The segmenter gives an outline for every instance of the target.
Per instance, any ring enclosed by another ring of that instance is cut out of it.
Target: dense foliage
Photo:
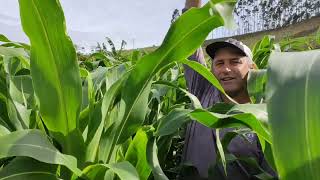
[[[71,40],[66,33],[64,16],[59,0],[19,0],[20,10],[23,29],[29,38],[31,45],[11,41],[0,34],[0,151],[0,179],[118,179],[174,179],[180,170],[180,159],[183,143],[184,125],[193,119],[211,128],[235,127],[229,138],[218,139],[220,163],[224,166],[228,166],[228,161],[243,160],[261,171],[254,176],[259,179],[266,179],[271,177],[255,163],[247,159],[230,156],[226,149],[228,144],[235,135],[243,136],[252,131],[257,134],[269,164],[277,169],[282,179],[317,179],[319,175],[319,162],[320,150],[317,146],[317,141],[320,115],[316,108],[320,105],[319,84],[313,82],[319,78],[320,52],[314,51],[295,53],[270,53],[277,45],[266,38],[259,43],[254,50],[257,64],[264,68],[269,63],[267,71],[252,71],[248,78],[248,88],[252,101],[258,104],[218,104],[208,109],[204,109],[197,98],[188,92],[183,74],[183,64],[188,65],[206,78],[223,93],[225,93],[215,77],[202,65],[186,60],[201,44],[215,27],[232,25],[232,14],[235,1],[211,1],[202,8],[189,10],[173,23],[160,47],[151,53],[136,51],[125,55],[122,50],[116,50],[111,40],[107,39],[111,51],[101,45],[98,52],[86,56],[77,54]],[[261,62],[260,55],[268,58]],[[258,54],[263,50],[268,52]]]

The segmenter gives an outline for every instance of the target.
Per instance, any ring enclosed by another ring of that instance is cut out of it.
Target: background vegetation
[[[253,132],[257,134],[266,158],[271,166],[277,170],[281,179],[318,179],[319,175],[319,161],[320,151],[317,140],[319,136],[319,83],[312,83],[319,79],[320,51],[280,52],[309,50],[318,47],[319,39],[314,37],[306,37],[302,39],[292,39],[276,44],[271,36],[267,36],[257,43],[253,50],[255,61],[260,68],[269,69],[249,72],[248,89],[254,104],[218,104],[207,109],[203,109],[198,99],[187,91],[183,74],[183,64],[188,65],[206,78],[223,93],[225,93],[215,77],[200,64],[186,60],[203,42],[207,36],[214,28],[233,25],[232,14],[236,1],[211,1],[202,8],[190,10],[174,21],[161,46],[152,52],[136,51],[123,53],[123,48],[116,50],[111,40],[106,37],[106,44],[100,45],[98,52],[88,55],[77,54],[71,40],[66,33],[63,11],[58,0],[19,0],[22,26],[32,45],[12,41],[0,34],[0,165],[0,179],[154,179],[175,179],[182,167],[180,161],[183,145],[184,125],[193,119],[211,128],[235,127],[235,131],[226,138],[219,139],[219,164],[226,167],[230,161],[242,161],[259,170],[253,177],[260,179],[272,178],[255,162],[242,157],[235,157],[227,151],[228,144],[235,135],[245,138],[246,133]]]

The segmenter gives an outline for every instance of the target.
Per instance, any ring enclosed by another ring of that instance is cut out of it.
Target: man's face
[[[213,74],[214,74],[219,81],[222,86],[227,94],[232,97],[236,97],[239,93],[246,92],[246,78],[249,70],[251,66],[248,61],[246,56],[242,55],[237,49],[227,47],[229,48],[224,48],[220,49],[217,51],[213,60],[212,69]]]

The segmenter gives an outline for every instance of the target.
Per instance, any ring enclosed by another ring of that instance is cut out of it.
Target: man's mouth
[[[233,80],[234,79],[236,78],[230,77],[222,77],[224,78],[220,78],[221,82],[228,82]]]

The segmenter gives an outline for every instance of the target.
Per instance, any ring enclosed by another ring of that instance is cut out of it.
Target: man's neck
[[[247,92],[248,91],[243,91],[245,92],[240,93],[235,96],[232,97],[233,100],[240,104],[252,103],[251,102],[250,98],[249,96]],[[233,102],[228,98],[224,95],[222,95],[222,98],[223,102],[233,104]]]

